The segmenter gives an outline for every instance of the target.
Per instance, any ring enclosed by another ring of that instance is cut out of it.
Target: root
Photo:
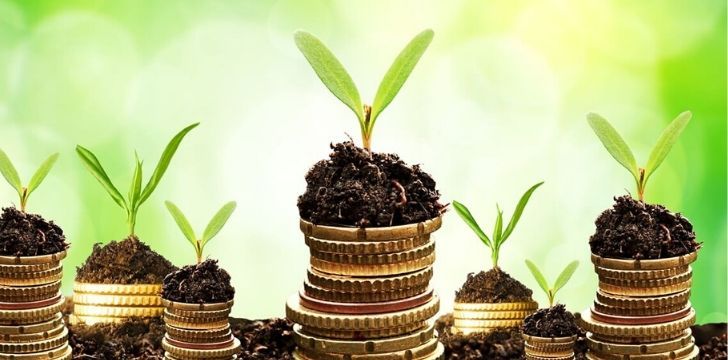
[[[406,192],[404,188],[398,181],[394,180],[392,180],[392,184],[397,188],[400,193],[400,202],[396,205],[401,206],[402,206],[406,205],[407,201]]]

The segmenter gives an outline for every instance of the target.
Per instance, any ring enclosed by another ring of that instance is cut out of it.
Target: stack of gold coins
[[[65,299],[60,292],[63,267],[61,261],[66,255],[66,251],[50,255],[23,257],[0,256],[0,359],[72,359],[72,351],[68,343],[68,331],[63,321],[62,311],[65,304]]]
[[[71,318],[73,324],[80,322],[90,325],[97,323],[117,323],[133,317],[148,318],[161,316],[164,310],[160,296],[161,284],[136,284],[132,285],[110,284],[100,284],[75,282],[73,290],[74,314]]]
[[[672,258],[652,260],[628,260],[604,258],[592,254],[592,260],[599,278],[599,287],[593,307],[585,311],[577,317],[581,326],[587,331],[587,341],[590,359],[696,359],[699,354],[689,327],[695,323],[696,314],[689,302],[692,271],[690,264],[697,259],[697,252],[686,255]]]
[[[525,318],[537,310],[538,304],[534,301],[523,301],[525,302],[501,303],[455,303],[453,314],[453,326],[451,330],[454,333],[470,334],[475,333],[486,333],[498,329],[521,327]]]
[[[547,359],[552,360],[556,359],[563,360],[575,359],[574,347],[577,336],[565,337],[550,337],[550,338],[531,336],[523,333],[525,358],[527,360],[538,360]]]
[[[194,304],[175,302],[163,299],[166,334],[162,342],[165,352],[165,359],[173,360],[236,359],[241,347],[240,341],[232,335],[229,323],[229,315],[234,302]]]
[[[420,223],[382,228],[362,228],[321,226],[302,220],[300,226],[311,254],[310,266],[303,290],[289,298],[286,308],[287,317],[297,324],[294,328],[294,338],[297,345],[294,358],[302,360],[353,359],[403,359],[432,360],[444,358],[444,348],[437,340],[431,319],[439,310],[439,298],[429,286],[435,257],[434,244],[429,235],[441,227],[441,217]]]

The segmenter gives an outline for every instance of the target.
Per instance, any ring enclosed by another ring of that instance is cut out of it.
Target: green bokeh
[[[75,267],[90,253],[92,244],[125,236],[124,216],[83,168],[72,149],[81,143],[96,152],[118,186],[124,189],[132,174],[134,149],[145,159],[147,175],[170,137],[189,122],[202,121],[183,144],[166,178],[139,214],[138,233],[150,245],[179,265],[191,262],[195,255],[163,208],[163,200],[174,200],[200,228],[227,199],[239,201],[238,211],[208,251],[232,273],[237,290],[235,315],[250,317],[282,316],[285,298],[299,289],[309,257],[297,228],[296,196],[304,189],[303,175],[309,166],[328,153],[328,144],[358,133],[354,117],[321,86],[293,45],[291,34],[299,28],[314,32],[335,49],[359,86],[364,100],[370,100],[379,80],[401,45],[423,28],[432,27],[436,38],[405,88],[379,120],[374,139],[375,150],[397,152],[409,162],[419,163],[437,179],[445,201],[461,200],[484,222],[495,215],[495,202],[513,205],[524,189],[541,178],[547,182],[535,195],[519,226],[503,250],[502,267],[536,290],[522,259],[531,257],[550,277],[571,259],[580,259],[583,265],[558,298],[575,311],[589,306],[597,280],[589,265],[587,240],[597,215],[611,204],[611,197],[632,189],[630,177],[601,148],[584,121],[584,113],[596,111],[613,121],[643,162],[662,127],[684,109],[695,115],[676,147],[648,185],[647,198],[688,216],[704,246],[694,267],[693,301],[701,322],[726,321],[726,1],[420,1],[382,2],[358,1],[0,1],[0,144],[16,163],[25,179],[47,154],[60,150],[62,157],[44,185],[30,198],[30,208],[62,224],[72,244],[63,286],[69,293]],[[443,296],[443,310],[452,306],[453,293],[469,273],[488,266],[488,252],[455,216],[448,214],[438,237],[438,258],[434,283]],[[3,205],[16,202],[10,187],[0,188]]]

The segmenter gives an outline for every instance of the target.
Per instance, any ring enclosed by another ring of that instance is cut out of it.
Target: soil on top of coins
[[[217,260],[208,259],[198,264],[185,266],[180,269],[169,274],[164,278],[162,292],[162,297],[168,300],[186,303],[221,303],[229,301],[234,298],[235,290],[231,284],[231,278],[228,272],[218,266]]]
[[[532,301],[532,291],[524,285],[499,268],[494,268],[486,272],[482,271],[476,274],[470,273],[461,288],[456,292],[455,301],[463,303],[496,303],[528,301]]]
[[[525,318],[523,328],[524,333],[532,336],[543,337],[565,337],[577,335],[579,329],[576,324],[574,315],[566,309],[563,304],[558,304],[553,307],[539,310]]]
[[[41,215],[25,213],[13,207],[8,207],[2,209],[2,215],[0,215],[0,255],[5,256],[34,256],[47,255],[57,253],[67,249],[68,245],[65,241],[65,237],[61,228],[52,221],[46,221]]]
[[[419,165],[409,166],[395,154],[371,152],[355,145],[350,141],[330,146],[333,150],[328,159],[319,161],[310,169],[305,177],[307,184],[306,192],[298,198],[299,215],[304,219],[322,225],[370,227],[382,227],[415,223],[435,218],[443,212],[446,206],[439,202],[440,195],[432,177],[421,169]]]
[[[672,213],[663,206],[655,204],[649,204],[634,199],[628,195],[615,198],[613,207],[604,211],[595,221],[596,231],[591,237],[589,242],[592,253],[602,257],[632,259],[656,259],[673,257],[687,254],[698,250],[701,245],[695,241],[696,237],[691,223],[679,213]]]
[[[77,268],[76,281],[88,283],[121,284],[161,284],[166,275],[178,269],[161,255],[152,250],[149,246],[142,242],[135,236],[131,236],[121,241],[113,241],[103,246],[98,243],[94,245],[92,253],[81,266]]]

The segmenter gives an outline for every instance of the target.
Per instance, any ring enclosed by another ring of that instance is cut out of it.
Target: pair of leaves
[[[18,173],[15,167],[5,152],[0,149],[0,172],[6,180],[17,192],[20,198],[22,208],[25,209],[25,205],[30,194],[39,187],[50,171],[59,157],[58,153],[50,155],[39,167],[33,175],[27,185],[28,186],[23,186]]]
[[[202,256],[202,252],[205,246],[210,240],[216,236],[231,216],[236,207],[236,203],[232,201],[227,203],[213,216],[200,237],[196,235],[189,221],[178,207],[170,201],[166,201],[165,204],[171,215],[184,235],[196,250],[199,262]]]
[[[550,285],[543,274],[531,260],[525,260],[525,263],[536,280],[541,289],[545,292],[549,300],[551,306],[553,306],[554,299],[557,292],[566,285],[576,270],[579,264],[579,261],[573,261],[566,266],[559,275],[553,285]]]

